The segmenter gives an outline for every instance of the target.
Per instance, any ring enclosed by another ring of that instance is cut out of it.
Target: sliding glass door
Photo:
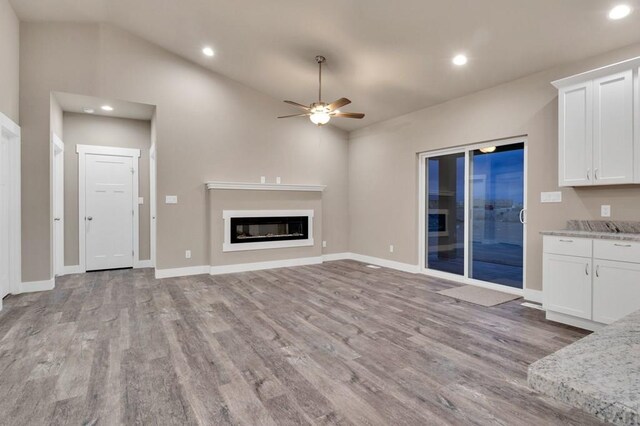
[[[421,202],[424,237],[424,268],[429,271],[457,276],[463,279],[479,281],[522,289],[524,281],[525,151],[525,142],[512,141],[495,146],[468,147],[443,153],[423,154],[422,158],[423,193]]]

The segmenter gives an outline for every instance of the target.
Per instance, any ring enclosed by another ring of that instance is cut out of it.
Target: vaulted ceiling
[[[640,0],[627,0],[636,10],[629,18],[619,21],[607,20],[607,13],[616,2],[599,0],[268,0],[11,0],[21,20],[46,21],[107,22],[118,26],[215,71],[279,99],[289,99],[307,104],[315,100],[317,93],[317,67],[314,61],[315,54],[323,54],[328,60],[324,77],[326,101],[345,96],[354,102],[344,110],[366,112],[365,120],[336,120],[336,125],[351,130],[521,77],[556,65],[581,59],[640,41]],[[453,66],[451,58],[460,51],[468,55],[469,63],[463,67]],[[212,58],[205,58],[200,51],[204,45],[211,45],[217,54]]]

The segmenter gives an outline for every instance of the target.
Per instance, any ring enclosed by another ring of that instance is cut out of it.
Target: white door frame
[[[148,266],[155,268],[156,264],[156,233],[157,203],[156,189],[157,171],[157,149],[155,144],[152,144],[149,151],[149,158],[150,190],[149,197],[150,209],[149,207],[150,215],[150,259],[151,265]]]
[[[469,262],[470,248],[468,243],[470,234],[469,224],[470,216],[469,202],[470,152],[482,148],[520,143],[524,143],[524,165],[523,176],[524,180],[523,197],[523,208],[526,213],[527,209],[528,142],[527,136],[521,136],[507,139],[503,139],[458,147],[420,153],[418,157],[419,161],[418,207],[419,229],[418,248],[420,273],[465,284],[474,285],[519,295],[523,295],[527,289],[526,283],[527,267],[526,257],[527,253],[527,235],[526,214],[523,226],[523,288],[519,289],[507,286],[469,278]],[[465,196],[466,207],[464,213],[465,228],[464,233],[465,248],[464,253],[465,259],[463,276],[429,269],[426,264],[426,222],[425,218],[426,198],[426,171],[425,160],[429,158],[456,153],[465,153]]]
[[[54,263],[53,268],[53,276],[60,276],[64,275],[65,266],[64,265],[64,151],[65,149],[63,141],[53,132],[51,134],[51,171],[52,193],[51,221],[53,228],[52,236],[53,242],[52,246]],[[61,234],[56,240],[56,222],[61,222]],[[62,214],[58,215],[54,208],[60,204],[62,209]],[[56,186],[61,183],[62,184],[61,193]],[[60,162],[55,161],[59,154]],[[61,182],[57,181],[61,178]]]
[[[13,294],[19,294],[20,290],[22,278],[21,271],[22,266],[21,263],[21,130],[19,126],[4,114],[0,113],[0,137],[9,141],[10,169],[9,173],[10,179],[9,202],[9,219],[10,223],[9,236],[10,244],[9,263],[11,270],[9,274],[9,292]],[[0,297],[0,310],[2,306],[2,300]]]
[[[78,220],[79,238],[79,260],[80,272],[86,272],[86,155],[89,154],[113,156],[126,157],[131,157],[133,166],[133,189],[132,194],[133,216],[133,245],[134,253],[133,268],[140,267],[139,250],[139,206],[138,202],[139,186],[139,165],[140,149],[123,148],[100,146],[76,145],[76,151],[79,155],[78,169],[79,173],[78,190],[79,212]]]

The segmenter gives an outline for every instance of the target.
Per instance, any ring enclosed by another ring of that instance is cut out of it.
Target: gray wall
[[[524,135],[528,136],[528,167],[527,288],[541,290],[542,258],[542,240],[540,230],[563,228],[567,219],[580,219],[599,218],[600,204],[611,204],[613,212],[612,218],[623,220],[640,220],[640,189],[636,186],[619,186],[603,188],[563,189],[563,202],[559,204],[540,204],[540,191],[558,191],[558,147],[557,92],[549,83],[553,80],[640,55],[640,44],[585,61],[536,74],[519,80],[380,123],[350,134],[349,156],[350,251],[357,253],[413,264],[418,264],[418,170],[417,153],[491,140]],[[389,253],[389,244],[395,244],[394,253]]]
[[[65,112],[63,116],[63,128],[65,148],[64,160],[65,164],[65,177],[64,181],[65,201],[65,265],[72,266],[79,264],[78,241],[79,236],[78,203],[78,161],[79,157],[76,151],[76,145],[110,146],[115,147],[140,149],[141,155],[139,162],[139,196],[144,198],[144,204],[139,206],[139,260],[150,260],[150,233],[149,194],[150,190],[149,175],[149,150],[151,143],[151,121],[135,120]]]
[[[0,111],[6,115],[15,122],[19,123],[19,21],[14,12],[8,0],[0,0],[0,58],[2,58],[2,62],[0,66]]]
[[[50,237],[49,174],[49,134],[50,92],[57,91],[157,105],[158,194],[157,247],[157,267],[161,269],[205,265],[209,264],[207,201],[204,181],[219,180],[258,182],[263,174],[272,182],[281,175],[283,183],[307,183],[328,185],[323,197],[323,239],[329,241],[325,253],[343,252],[348,250],[347,173],[348,138],[346,133],[333,127],[317,128],[305,120],[276,120],[275,117],[291,111],[282,102],[207,70],[119,29],[101,24],[21,23],[21,56],[20,109],[23,126],[23,156],[22,168],[30,172],[23,175],[23,281],[45,280],[52,276]],[[164,195],[178,195],[178,205],[163,205]],[[192,259],[183,258],[186,249],[192,250]]]

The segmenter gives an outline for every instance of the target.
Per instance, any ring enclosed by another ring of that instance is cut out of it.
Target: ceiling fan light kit
[[[328,124],[332,117],[362,119],[366,115],[362,113],[345,113],[338,110],[340,108],[351,103],[349,99],[345,98],[341,98],[329,104],[322,101],[322,64],[326,62],[326,57],[317,55],[315,59],[319,67],[319,81],[318,102],[313,103],[308,107],[299,103],[285,100],[284,102],[301,109],[305,110],[305,113],[282,116],[277,118],[303,117],[302,116],[309,117],[310,121],[318,126]]]

